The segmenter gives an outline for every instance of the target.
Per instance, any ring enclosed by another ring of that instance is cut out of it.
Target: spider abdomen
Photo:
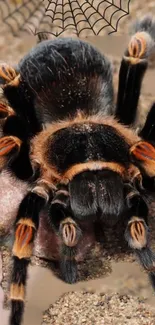
[[[32,93],[34,97],[36,112],[42,115],[43,121],[51,121],[68,117],[76,114],[77,109],[81,109],[86,113],[91,115],[100,111],[101,111],[105,114],[111,114],[113,110],[113,93],[111,67],[109,60],[91,45],[80,40],[65,38],[45,41],[38,45],[25,56],[19,64],[18,69],[21,75],[21,79],[25,83]]]

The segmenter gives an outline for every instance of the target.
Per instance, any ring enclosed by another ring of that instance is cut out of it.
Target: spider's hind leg
[[[148,61],[150,56],[155,49],[155,20],[150,16],[146,16],[141,19],[137,21],[133,27],[133,35],[130,40],[127,48],[125,52],[121,63],[119,75],[119,81],[117,101],[116,111],[115,113],[119,121],[127,125],[132,125],[135,121],[137,113],[137,109],[141,88],[142,83],[144,75],[148,66]]]

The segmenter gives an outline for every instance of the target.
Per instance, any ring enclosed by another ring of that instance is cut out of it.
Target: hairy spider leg
[[[148,215],[148,208],[146,203],[143,199],[138,192],[136,192],[134,188],[130,188],[128,192],[126,200],[127,200],[127,205],[129,209],[129,213],[127,225],[125,233],[125,239],[127,240],[129,247],[131,247],[138,258],[141,264],[145,270],[149,273],[149,277],[152,285],[155,291],[155,255],[149,246],[149,238]]]
[[[28,267],[33,251],[34,242],[35,236],[37,232],[39,224],[39,215],[41,211],[46,205],[50,198],[50,192],[47,187],[45,183],[38,182],[27,194],[20,204],[18,212],[15,223],[15,234],[13,247],[12,251],[13,255],[13,265],[12,270],[10,290],[11,310],[10,321],[9,325],[21,325],[24,311],[24,304],[26,292],[27,274]]]
[[[58,190],[51,204],[49,212],[51,223],[58,235],[61,241],[60,248],[60,265],[61,275],[63,280],[68,283],[73,283],[77,281],[77,263],[75,258],[79,241],[82,235],[81,229],[77,223],[72,217],[69,205],[70,205],[69,200],[69,194],[66,187],[61,185]]]
[[[133,27],[133,34],[129,42],[126,50],[122,59],[119,74],[119,81],[117,98],[116,113],[115,113],[120,122],[127,125],[131,125],[134,124],[136,118],[137,112],[138,103],[143,79],[148,66],[148,61],[150,56],[155,49],[155,41],[154,43],[155,35],[155,21],[151,16],[146,16],[140,20],[137,21]]]
[[[0,101],[0,125],[2,126],[4,138],[2,137],[0,140],[0,147],[5,150],[1,150],[1,168],[8,163],[15,175],[21,179],[26,180],[33,176],[34,172],[30,162],[29,153],[29,141],[35,134],[41,130],[41,126],[38,121],[35,115],[32,102],[33,100],[29,93],[28,86],[23,83],[20,78],[20,74],[12,67],[4,63],[0,63],[0,83],[3,90],[4,97],[6,97],[9,103],[8,105]],[[9,143],[14,143],[6,147],[6,136]],[[18,142],[18,146],[14,144]]]

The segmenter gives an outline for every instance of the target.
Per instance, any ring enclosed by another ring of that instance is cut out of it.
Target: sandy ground
[[[48,312],[43,317],[43,321],[42,325],[49,324],[58,325],[62,325],[67,323],[67,322],[73,325],[79,325],[83,324],[92,325],[117,324],[122,325],[126,324],[139,325],[154,324],[154,319],[155,315],[154,311],[150,309],[148,310],[144,303],[139,299],[135,299],[127,295],[122,296],[118,294],[113,294],[109,295],[104,293],[100,294],[84,292],[80,292],[76,293],[72,293],[66,294],[59,299],[56,303],[51,306]],[[69,311],[72,310],[72,313]]]
[[[34,257],[29,272],[29,277],[27,295],[27,302],[24,325],[34,325],[44,324],[56,325],[67,324],[76,325],[80,324],[92,325],[127,324],[136,325],[140,324],[151,325],[155,324],[155,310],[152,309],[155,303],[155,299],[146,275],[141,269],[131,254],[127,254],[127,252],[125,244],[116,240],[115,236],[111,235],[106,240],[104,248],[97,245],[95,248],[83,263],[79,264],[79,283],[72,286],[66,284],[56,277],[58,271],[55,265]],[[155,14],[155,10],[154,1],[138,0],[131,0],[130,15],[121,20],[118,31],[115,35],[87,39],[94,44],[103,52],[109,55],[114,63],[114,77],[115,89],[117,89],[117,81],[119,62],[127,41],[127,36],[123,33],[127,33],[132,17],[137,17],[149,11]],[[30,48],[35,44],[36,40],[34,37],[26,35],[14,38],[5,25],[0,22],[0,61],[6,61],[12,64],[17,62],[26,52]],[[142,124],[145,118],[145,114],[151,103],[154,99],[154,70],[151,66],[144,81],[143,90],[141,97],[139,106],[140,120]],[[9,272],[10,251],[3,247],[1,248],[0,269],[0,281],[5,292],[7,292],[7,287]],[[3,325],[7,325],[8,310],[2,308],[3,292],[0,287],[0,314],[2,317]],[[155,234],[154,209],[152,209],[151,230],[152,235],[151,240],[151,244],[155,249]]]

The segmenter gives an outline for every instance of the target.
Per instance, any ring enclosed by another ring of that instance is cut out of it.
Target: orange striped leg
[[[155,147],[151,144],[145,141],[139,141],[139,142],[132,146],[130,150],[130,154],[133,162],[144,170],[146,175],[150,177],[154,177],[155,175]]]
[[[47,202],[50,198],[50,193],[44,183],[37,183],[35,187],[30,191],[28,193],[22,201],[19,207],[18,213],[16,218],[15,231],[15,235],[13,247],[12,251],[13,255],[13,264],[11,278],[10,295],[11,305],[11,309],[10,320],[9,325],[21,325],[24,311],[24,304],[26,292],[26,287],[28,266],[33,252],[34,240],[38,229],[39,223],[39,215],[41,211],[44,207]]]
[[[14,115],[15,115],[15,113],[13,109],[8,105],[2,102],[0,102],[0,121],[1,119],[4,120],[8,117]]]
[[[0,170],[2,170],[6,165],[7,167],[8,162],[9,162],[17,156],[20,150],[20,149],[22,142],[20,139],[14,136],[7,136],[0,138]]]

